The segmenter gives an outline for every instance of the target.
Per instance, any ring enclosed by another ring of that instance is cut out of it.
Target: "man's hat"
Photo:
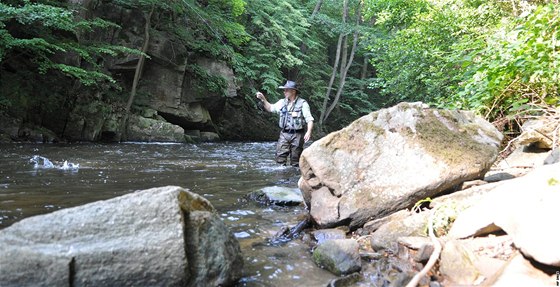
[[[279,86],[279,89],[293,89],[297,91],[297,86],[296,82],[288,80],[283,86]]]

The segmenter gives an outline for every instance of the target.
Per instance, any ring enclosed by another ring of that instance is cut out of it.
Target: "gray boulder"
[[[311,215],[319,226],[326,227],[348,224],[353,228],[360,226],[369,220],[381,217],[411,206],[420,199],[432,196],[466,181],[481,178],[496,160],[502,135],[488,122],[470,112],[430,109],[422,103],[402,103],[390,108],[376,111],[357,120],[344,129],[334,132],[315,142],[303,152],[300,162],[302,176],[300,187],[309,206]]]
[[[212,132],[200,132],[200,137],[201,141],[206,142],[215,142],[220,140],[220,136],[216,133]]]
[[[142,116],[131,115],[128,122],[126,139],[129,141],[154,142],[185,142],[184,129],[179,126],[163,121],[159,120],[141,117]]]
[[[337,275],[349,274],[361,270],[361,261],[359,253],[359,245],[357,241],[353,239],[334,239],[324,241],[317,246],[313,253],[313,259],[317,265]]]
[[[530,261],[525,259],[521,254],[516,254],[513,258],[508,261],[505,266],[500,269],[496,275],[483,282],[483,286],[503,287],[518,286],[554,286],[554,283],[559,281],[556,274],[548,274],[543,271],[536,268],[534,266]]]
[[[396,220],[390,221],[380,226],[376,231],[372,233],[370,239],[371,245],[374,250],[383,250],[387,249],[396,252],[398,251],[397,243],[399,238],[413,236],[426,236],[427,225],[429,214],[428,212],[422,212],[420,213],[411,213],[406,217],[401,220]]]
[[[28,218],[0,231],[0,281],[3,286],[192,286],[214,286],[231,284],[241,277],[242,259],[238,243],[206,199],[179,187],[168,186],[141,191],[104,201],[100,201],[39,216]]]

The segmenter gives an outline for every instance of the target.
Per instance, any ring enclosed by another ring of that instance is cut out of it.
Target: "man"
[[[278,87],[283,90],[285,98],[278,101],[274,104],[269,103],[264,95],[260,92],[256,92],[256,97],[261,100],[266,111],[280,114],[279,125],[281,130],[276,148],[276,162],[286,165],[289,157],[290,165],[297,167],[299,164],[299,159],[302,152],[304,143],[310,140],[312,132],[314,120],[310,112],[310,107],[306,100],[299,97],[296,82],[288,80],[285,85]]]

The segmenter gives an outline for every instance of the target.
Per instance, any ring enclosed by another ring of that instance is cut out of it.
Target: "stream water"
[[[237,286],[325,286],[335,276],[319,268],[312,262],[309,245],[298,239],[279,245],[269,243],[269,239],[284,226],[294,226],[305,212],[304,206],[288,207],[264,206],[243,199],[247,194],[268,186],[296,187],[300,172],[296,168],[279,166],[273,161],[274,143],[252,143],[226,142],[191,145],[187,144],[158,144],[136,143],[106,144],[22,144],[0,145],[0,229],[27,217],[118,196],[138,190],[169,185],[185,187],[209,200],[218,211],[221,217],[239,240],[245,261],[243,277]]]

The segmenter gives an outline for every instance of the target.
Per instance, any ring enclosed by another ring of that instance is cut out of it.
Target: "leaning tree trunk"
[[[135,98],[137,91],[138,84],[140,80],[142,73],[145,61],[146,56],[145,56],[149,46],[150,36],[150,32],[151,20],[155,7],[153,5],[149,13],[146,17],[146,21],[144,29],[144,42],[141,51],[142,52],[136,66],[131,90],[126,106],[125,105],[124,117],[121,123],[121,127],[120,131],[121,133],[120,140],[122,140],[122,136],[125,132],[126,126],[127,126],[131,108]]]
[[[328,103],[333,84],[336,77],[337,72],[340,59],[341,50],[342,42],[344,38],[344,34],[341,34],[338,40],[335,61],[333,65],[333,70],[322,105],[321,112],[319,120],[319,127],[321,131],[323,130],[324,114],[326,112],[328,105]]]
[[[324,0],[318,0],[316,5],[312,13],[311,18],[312,18],[320,11],[323,1]]]
[[[323,122],[326,121],[331,112],[332,112],[337,105],[340,99],[345,83],[347,74],[350,67],[353,61],[354,55],[355,55],[355,51],[357,46],[358,32],[356,32],[358,31],[354,32],[353,42],[353,46],[351,52],[350,57],[346,65],[342,71],[341,72],[339,85],[337,91],[337,92],[333,101],[324,115]]]
[[[331,76],[325,95],[320,113],[319,122],[319,127],[320,131],[324,132],[324,126],[325,114],[327,110],[331,92],[337,73],[339,63],[341,56],[342,44],[345,39],[346,34],[342,31],[338,39],[337,48],[335,56],[335,59]],[[348,13],[348,0],[344,0],[343,5],[343,12],[342,23],[346,24]]]
[[[339,38],[336,57],[335,61],[335,65],[324,100],[319,121],[320,129],[324,131],[324,125],[330,114],[338,104],[344,87],[348,71],[352,64],[357,46],[358,36],[359,35],[358,30],[355,30],[353,37],[353,44],[349,59],[347,57],[347,45],[346,34],[341,34]],[[332,86],[337,73],[337,67],[340,56],[340,51],[342,48],[342,64],[340,68],[339,83],[335,97],[329,107],[328,103],[330,99],[330,94],[332,90]],[[346,23],[348,15],[348,0],[344,0],[343,23]],[[361,12],[361,4],[358,8],[358,14],[356,18],[356,26],[360,25]]]
[[[323,121],[325,121],[337,105],[340,99],[345,83],[347,75],[349,69],[352,64],[355,53],[357,46],[358,37],[359,35],[358,30],[355,30],[353,37],[353,44],[349,59],[346,62],[347,46],[344,47],[344,56],[343,60],[344,60],[343,64],[341,67],[341,74],[339,80],[339,84],[335,98],[328,109],[326,110]],[[360,24],[361,15],[360,10],[361,12],[361,4],[358,8],[358,14],[356,18],[356,27]]]

